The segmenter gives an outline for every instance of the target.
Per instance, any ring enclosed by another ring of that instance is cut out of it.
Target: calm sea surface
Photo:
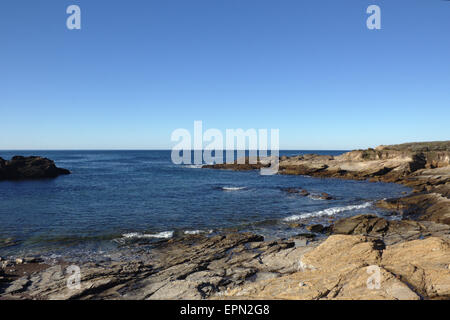
[[[236,172],[225,170],[201,169],[194,166],[173,165],[168,151],[0,151],[0,158],[9,159],[15,154],[44,156],[54,160],[57,166],[71,170],[73,174],[47,180],[11,182],[0,182],[0,256],[26,254],[81,256],[109,252],[136,242],[149,242],[191,233],[213,234],[225,229],[248,230],[262,234],[269,238],[290,236],[306,231],[301,228],[292,228],[292,223],[329,223],[330,219],[370,212],[387,214],[372,207],[374,200],[398,196],[409,189],[400,185],[282,175],[261,176],[258,171],[246,172]],[[290,194],[281,189],[290,187],[301,187],[313,193],[327,192],[338,199],[330,201]],[[308,153],[313,151],[280,151],[281,156]],[[314,153],[338,155],[343,152],[331,151],[315,151]]]

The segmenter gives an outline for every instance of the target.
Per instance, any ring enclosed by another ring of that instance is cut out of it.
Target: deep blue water
[[[47,180],[11,182],[0,182],[0,239],[11,238],[18,243],[14,246],[0,247],[0,255],[31,253],[49,254],[84,250],[89,251],[107,250],[137,240],[154,241],[157,237],[176,236],[189,232],[217,232],[226,228],[259,232],[268,237],[284,237],[300,233],[301,229],[289,227],[290,222],[315,223],[328,223],[331,218],[370,212],[384,213],[370,206],[374,200],[397,196],[408,189],[400,185],[282,175],[261,176],[258,171],[246,172],[236,172],[225,170],[202,169],[172,164],[169,151],[0,151],[0,158],[9,159],[14,155],[40,155],[54,160],[57,166],[71,170],[73,174]],[[326,192],[338,198],[330,201],[318,200],[287,193],[281,189],[288,187],[302,187],[311,192]],[[280,155],[291,155],[311,152],[299,151],[281,151]],[[343,152],[331,151],[321,151],[317,153],[338,155]],[[243,188],[236,190],[225,190],[228,188]]]

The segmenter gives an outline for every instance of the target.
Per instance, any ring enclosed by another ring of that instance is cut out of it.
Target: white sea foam
[[[183,234],[191,235],[195,235],[205,232],[201,230],[187,230],[183,232],[185,233]]]
[[[321,198],[317,195],[310,195],[307,197],[313,200],[323,201],[326,199]]]
[[[199,169],[203,167],[203,164],[195,164],[193,165],[186,165],[183,167],[190,168]]]
[[[222,190],[227,191],[236,191],[245,189],[247,187],[222,187]]]
[[[370,202],[365,202],[365,203],[358,205],[351,205],[347,206],[339,207],[328,208],[323,210],[295,215],[290,216],[283,219],[285,221],[293,221],[306,218],[324,216],[331,216],[342,212],[361,209],[366,208],[372,205],[372,203]]]
[[[205,231],[203,230],[187,230],[183,232],[185,233],[183,234],[190,235],[195,235],[205,233],[211,233],[214,231],[212,230]]]
[[[131,238],[129,239],[136,238],[160,238],[165,239],[173,237],[173,231],[166,231],[162,232],[154,234],[145,234],[136,232],[123,234],[123,238]]]

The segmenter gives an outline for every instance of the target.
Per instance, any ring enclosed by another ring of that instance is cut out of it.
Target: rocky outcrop
[[[332,200],[335,198],[329,194],[325,192],[321,192],[320,194],[316,195],[312,195],[312,199],[313,198],[324,200]]]
[[[431,237],[424,240],[416,240],[385,247],[367,237],[361,236],[335,235],[330,237],[318,247],[303,255],[299,261],[299,271],[290,275],[275,279],[271,279],[245,285],[235,289],[230,289],[224,294],[224,298],[253,299],[378,299],[403,300],[434,299],[450,298],[450,242],[439,238]]]
[[[69,264],[62,261],[51,264],[28,258],[4,261],[0,268],[0,299],[222,299],[432,299],[450,298],[450,241],[442,236],[431,236],[422,240],[402,240],[388,245],[373,235],[363,236],[353,234],[369,230],[361,227],[346,229],[351,235],[333,235],[325,240],[314,241],[311,236],[306,239],[263,241],[261,236],[248,233],[234,233],[209,237],[194,235],[159,243],[150,251],[143,249],[138,260],[130,261],[88,263],[80,265],[80,288],[66,286],[71,275],[67,270]],[[389,233],[389,228],[383,228],[383,233]],[[373,278],[375,271],[378,278]]]
[[[334,197],[329,194],[325,192],[315,193],[310,192],[305,189],[299,188],[282,188],[281,190],[286,192],[290,194],[297,194],[304,197],[309,196],[314,199],[327,200],[331,200],[335,199]]]
[[[400,151],[387,149],[373,149],[352,151],[336,157],[327,157],[315,155],[308,155],[286,158],[284,161],[280,161],[280,174],[307,175],[321,177],[331,177],[362,180],[363,179],[371,179],[375,181],[400,182],[406,177],[421,169],[432,169],[438,167],[447,167],[450,163],[450,151],[442,151],[438,157],[435,152],[424,152],[418,153],[410,151]]]
[[[269,158],[249,157],[245,157],[241,158],[235,160],[231,163],[215,164],[203,165],[202,168],[217,169],[222,169],[238,171],[243,171],[258,170],[262,168],[270,167],[270,161],[265,160]]]
[[[52,160],[45,158],[33,156],[28,157],[18,156],[14,156],[10,161],[6,161],[0,157],[0,180],[14,180],[31,179],[54,178],[60,175],[64,175],[71,174],[69,170],[56,167],[55,163]]]
[[[18,264],[11,262],[3,270],[8,281],[0,284],[0,299],[204,299],[216,294],[243,284],[282,276],[296,271],[300,256],[317,246],[319,242],[313,242],[308,245],[296,246],[294,241],[284,240],[265,242],[261,236],[248,233],[233,233],[209,237],[196,235],[160,242],[150,251],[142,250],[138,261],[91,263],[80,265],[81,281],[79,289],[68,289],[67,282],[69,275],[66,271],[68,264],[61,262],[38,269],[32,264]]]
[[[378,207],[398,212],[400,214],[407,219],[415,219],[423,221],[433,221],[439,223],[450,224],[450,199],[441,195],[438,193],[426,193],[399,198],[388,199],[377,202]]]
[[[421,170],[404,178],[401,183],[414,188],[415,193],[405,197],[382,200],[376,204],[380,207],[398,212],[405,218],[410,219],[426,220],[441,223],[450,224],[450,166],[445,167]]]
[[[429,221],[395,220],[389,220],[375,215],[365,214],[341,219],[335,222],[330,228],[330,232],[334,234],[357,235],[362,235],[369,236],[374,239],[379,239],[389,245],[411,240],[422,239],[429,237],[437,237],[450,240],[450,226],[445,224],[441,224]]]

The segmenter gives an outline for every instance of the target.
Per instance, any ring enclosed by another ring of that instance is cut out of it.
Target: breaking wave
[[[203,164],[195,164],[193,165],[186,165],[183,167],[188,168],[199,169],[203,167]]]
[[[204,233],[209,233],[209,234],[213,232],[213,230],[203,231],[205,230],[188,230],[184,231],[184,234],[189,235],[196,235]]]
[[[365,203],[358,205],[352,205],[340,207],[335,207],[313,212],[294,215],[287,217],[282,220],[286,221],[293,221],[301,219],[314,217],[325,216],[331,216],[342,212],[363,209],[371,206],[373,204],[370,202],[365,202]]]
[[[245,189],[247,187],[222,187],[222,190],[227,191],[236,191]]]
[[[163,232],[162,232],[154,234],[145,234],[136,232],[123,234],[122,237],[127,239],[131,239],[150,238],[154,238],[165,239],[172,238],[174,233],[174,231],[165,231]]]

